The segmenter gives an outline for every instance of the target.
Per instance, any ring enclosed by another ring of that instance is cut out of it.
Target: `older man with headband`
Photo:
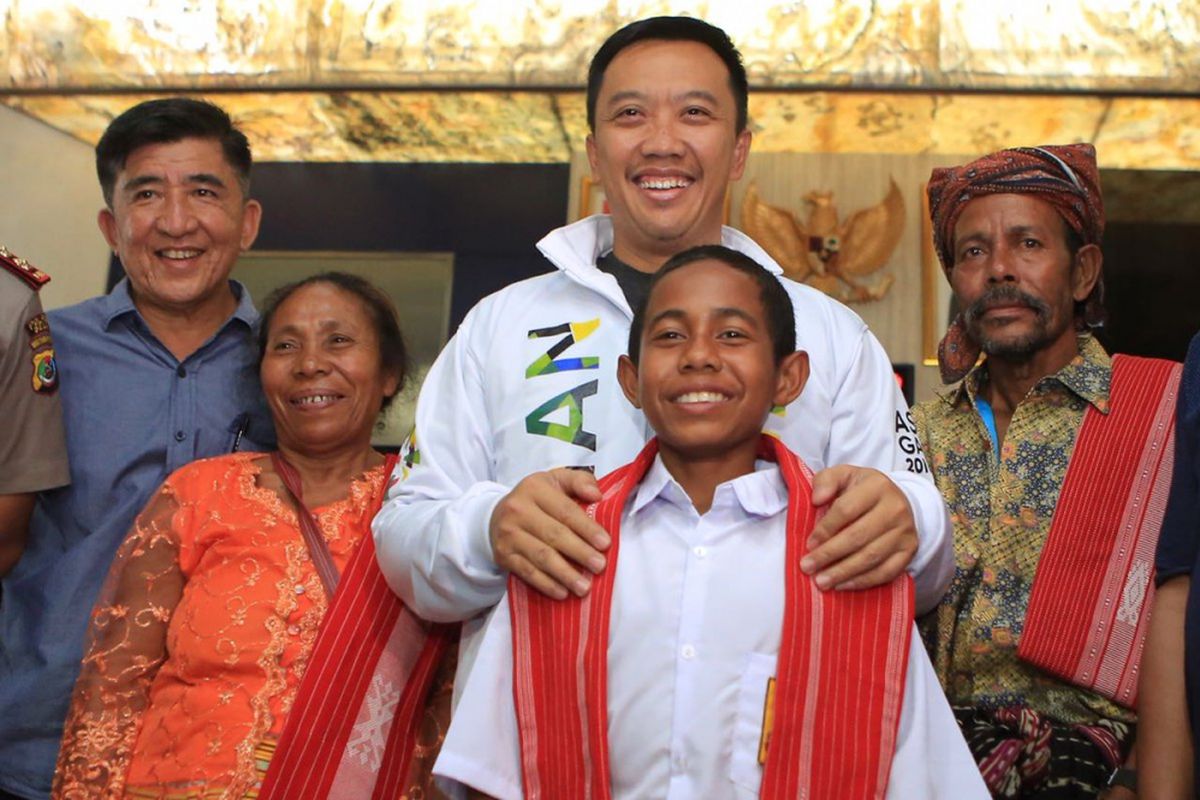
[[[1094,148],[1083,144],[1003,150],[961,167],[935,170],[928,186],[936,249],[961,311],[938,351],[943,380],[956,386],[913,410],[926,454],[953,516],[957,573],[951,590],[925,622],[927,639],[940,677],[990,789],[996,797],[1091,797],[1108,785],[1113,798],[1133,789],[1132,748],[1138,665],[1152,598],[1151,571],[1170,471],[1174,401],[1180,365],[1167,361],[1108,355],[1089,331],[1104,321],[1101,243],[1104,215]]]

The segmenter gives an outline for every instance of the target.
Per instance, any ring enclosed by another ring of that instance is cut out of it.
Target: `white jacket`
[[[373,525],[379,563],[390,585],[418,615],[436,621],[466,620],[500,601],[507,576],[494,564],[488,524],[496,504],[516,483],[533,472],[564,466],[590,466],[598,477],[632,460],[652,434],[642,414],[624,398],[616,378],[617,357],[626,352],[632,312],[615,279],[595,266],[596,258],[612,249],[612,226],[607,216],[594,216],[549,233],[537,247],[559,270],[513,284],[484,299],[470,311],[429,372],[419,395],[413,437],[405,448],[406,478],[392,488]],[[781,415],[772,414],[767,425],[815,471],[841,463],[883,470],[908,496],[921,542],[909,571],[915,576],[918,613],[934,607],[949,584],[954,566],[950,520],[917,443],[916,431],[883,348],[856,314],[813,288],[780,278],[794,301],[798,348],[809,353],[811,373],[799,399]],[[723,229],[723,244],[745,253],[778,275],[782,270],[757,244],[736,229]]]

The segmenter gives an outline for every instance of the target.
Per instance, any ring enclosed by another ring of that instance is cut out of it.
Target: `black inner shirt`
[[[619,259],[610,251],[599,258],[596,265],[600,270],[613,276],[616,280],[632,311],[636,312],[645,301],[648,295],[649,287],[653,274],[641,271],[630,266]]]

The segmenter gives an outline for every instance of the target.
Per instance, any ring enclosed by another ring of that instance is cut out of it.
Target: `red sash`
[[[912,582],[907,576],[878,589],[853,592],[821,592],[798,568],[818,513],[811,503],[810,472],[778,439],[763,435],[760,457],[778,461],[789,494],[785,575],[785,608],[775,696],[774,717],[760,795],[771,800],[804,797],[813,800],[854,800],[883,797],[890,772],[902,702],[913,617]],[[610,567],[595,578],[587,597],[554,601],[510,577],[509,592],[514,641],[514,693],[521,746],[524,789],[527,800],[605,800],[611,793],[607,730],[607,655],[611,606],[619,544],[619,523],[628,497],[654,460],[658,440],[652,440],[634,462],[600,480],[603,499],[586,510],[611,533]]]
[[[435,671],[457,633],[457,626],[430,625],[416,618],[389,588],[377,564],[372,534],[368,530],[345,570],[320,629],[319,636],[258,797],[278,800],[395,798],[401,796],[412,759],[417,732]],[[396,458],[390,456],[385,469],[390,477]],[[386,492],[386,487],[371,510],[374,515]]]
[[[1170,485],[1174,451],[1174,420],[1181,365],[1175,362],[1115,355],[1113,362],[1108,415],[1089,407],[1084,415],[1046,543],[1038,563],[1017,656],[1069,682],[1097,692],[1131,709],[1136,705],[1137,674],[1154,593],[1153,575],[1155,551]]]

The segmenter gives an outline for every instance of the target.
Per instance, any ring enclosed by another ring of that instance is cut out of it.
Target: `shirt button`
[[[673,752],[671,755],[671,766],[677,771],[684,771],[687,767],[687,757],[681,752]]]
[[[178,442],[182,442],[186,437],[186,433],[182,430],[177,430],[174,434],[174,439]]]
[[[691,644],[686,644],[681,649],[681,657],[686,660],[692,660],[696,655],[696,650]]]
[[[704,558],[707,556],[708,552],[707,548],[704,546],[698,546],[693,549],[694,554],[699,558]]]
[[[298,584],[294,586],[294,591],[296,595],[301,595],[305,593],[305,588],[303,584]]]
[[[186,377],[187,373],[185,366],[180,365],[177,369],[177,375],[180,379]]]

